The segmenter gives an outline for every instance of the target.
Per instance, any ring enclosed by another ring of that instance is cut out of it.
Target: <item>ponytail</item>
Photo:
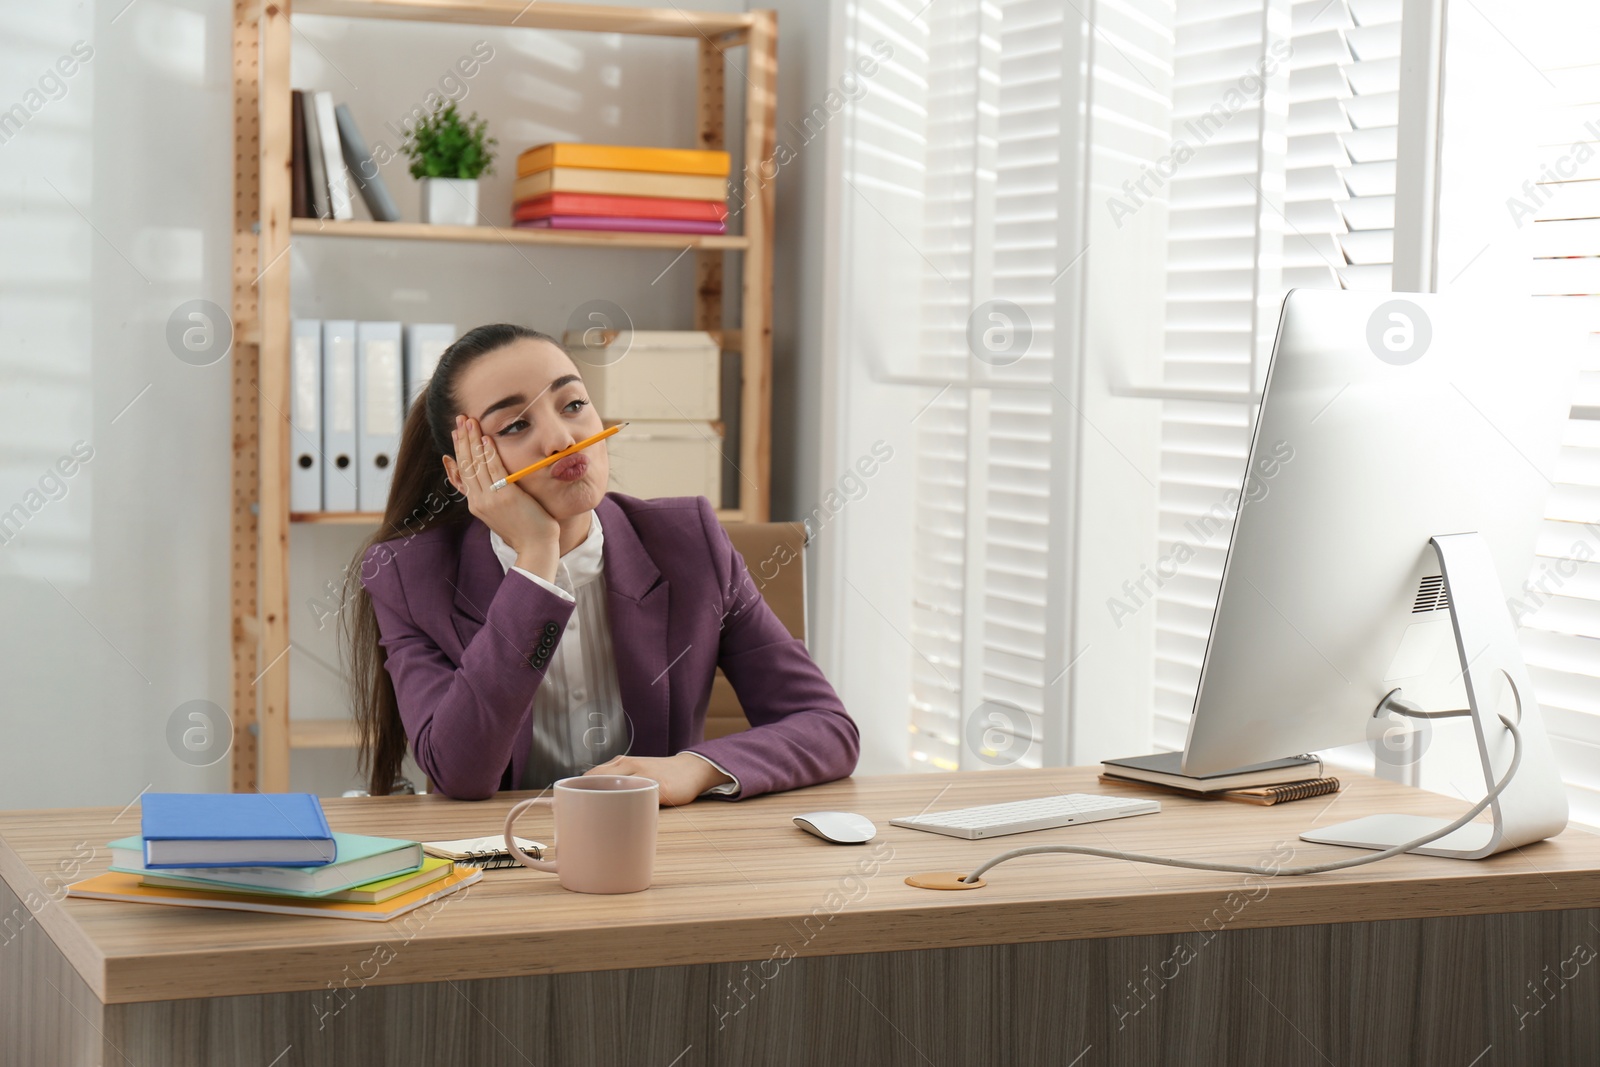
[[[346,573],[340,629],[349,671],[353,712],[359,735],[358,773],[367,777],[370,795],[389,795],[398,781],[407,742],[392,681],[386,669],[377,618],[361,576],[368,549],[382,542],[404,542],[435,526],[464,524],[472,519],[464,496],[447,480],[442,458],[454,454],[452,428],[459,408],[454,389],[461,373],[476,359],[517,340],[531,339],[562,347],[552,336],[515,324],[493,324],[471,329],[444,351],[430,379],[412,403],[405,418],[389,496],[379,529],[362,543]]]

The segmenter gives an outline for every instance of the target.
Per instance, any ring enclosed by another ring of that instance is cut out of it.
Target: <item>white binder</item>
[[[403,418],[403,376],[400,322],[359,322],[357,326],[357,389],[359,412],[357,427],[358,510],[382,512],[387,503]]]
[[[321,402],[322,382],[321,349],[321,321],[296,319],[292,321],[291,360],[290,364],[291,438],[290,510],[296,512],[313,512],[322,510],[322,460]]]
[[[355,511],[358,504],[356,456],[357,384],[356,351],[356,323],[348,320],[332,320],[323,322],[322,345],[323,369],[323,508],[329,511]]]
[[[405,361],[406,379],[405,410],[409,410],[418,393],[429,380],[443,352],[457,338],[454,324],[434,323],[410,323],[405,326]]]

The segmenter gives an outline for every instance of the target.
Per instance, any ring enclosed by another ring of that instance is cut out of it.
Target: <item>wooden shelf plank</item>
[[[296,524],[357,525],[376,525],[381,522],[382,514],[378,512],[337,511],[333,512],[290,512],[289,521]],[[719,508],[716,512],[719,521],[726,523],[746,521],[742,509]]]
[[[335,16],[511,26],[530,28],[670,36],[693,38],[723,34],[742,34],[754,21],[749,13],[682,11],[675,7],[635,8],[548,2],[529,3],[525,0],[295,0],[292,12]]]
[[[292,749],[324,749],[357,748],[359,743],[357,727],[353,720],[345,719],[330,720],[291,718],[289,725],[289,744]]]
[[[377,525],[382,519],[381,512],[339,511],[327,511],[325,512],[290,512],[290,522],[298,524],[366,525]]]
[[[539,230],[504,228],[493,226],[450,226],[400,222],[348,221],[296,218],[290,222],[293,235],[353,238],[365,238],[570,247],[660,249],[680,252],[689,248],[708,250],[744,250],[750,245],[747,237],[738,234],[708,235]]]

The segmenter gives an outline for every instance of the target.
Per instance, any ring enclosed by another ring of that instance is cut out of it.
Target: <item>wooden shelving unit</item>
[[[718,511],[724,522],[768,520],[770,493],[772,185],[759,177],[775,149],[776,19],[772,11],[724,13],[499,0],[233,0],[234,163],[233,280],[232,649],[233,791],[287,791],[292,750],[351,747],[354,723],[336,719],[291,719],[289,697],[289,532],[292,524],[376,524],[376,513],[289,513],[290,241],[375,239],[622,249],[693,250],[696,275],[694,328],[719,333],[724,350],[740,355],[739,505]],[[696,42],[698,148],[725,149],[727,50],[745,48],[743,146],[733,165],[743,186],[742,233],[710,236],[563,232],[290,218],[290,18],[293,13],[686,38]],[[723,257],[730,252],[744,256],[738,328],[723,328]]]

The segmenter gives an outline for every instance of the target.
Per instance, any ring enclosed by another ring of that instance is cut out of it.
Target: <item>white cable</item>
[[[1504,791],[1518,768],[1521,754],[1520,730],[1502,713],[1500,719],[1512,734],[1513,748],[1511,763],[1504,775],[1487,795],[1458,819],[1421,837],[1360,857],[1301,867],[1273,868],[1160,857],[1078,845],[1041,845],[1019,848],[999,854],[986,861],[961,881],[972,882],[996,865],[1021,856],[1048,853],[1070,853],[1204,870],[1272,876],[1295,876],[1327,872],[1377,862],[1432,842],[1466,825]]]

